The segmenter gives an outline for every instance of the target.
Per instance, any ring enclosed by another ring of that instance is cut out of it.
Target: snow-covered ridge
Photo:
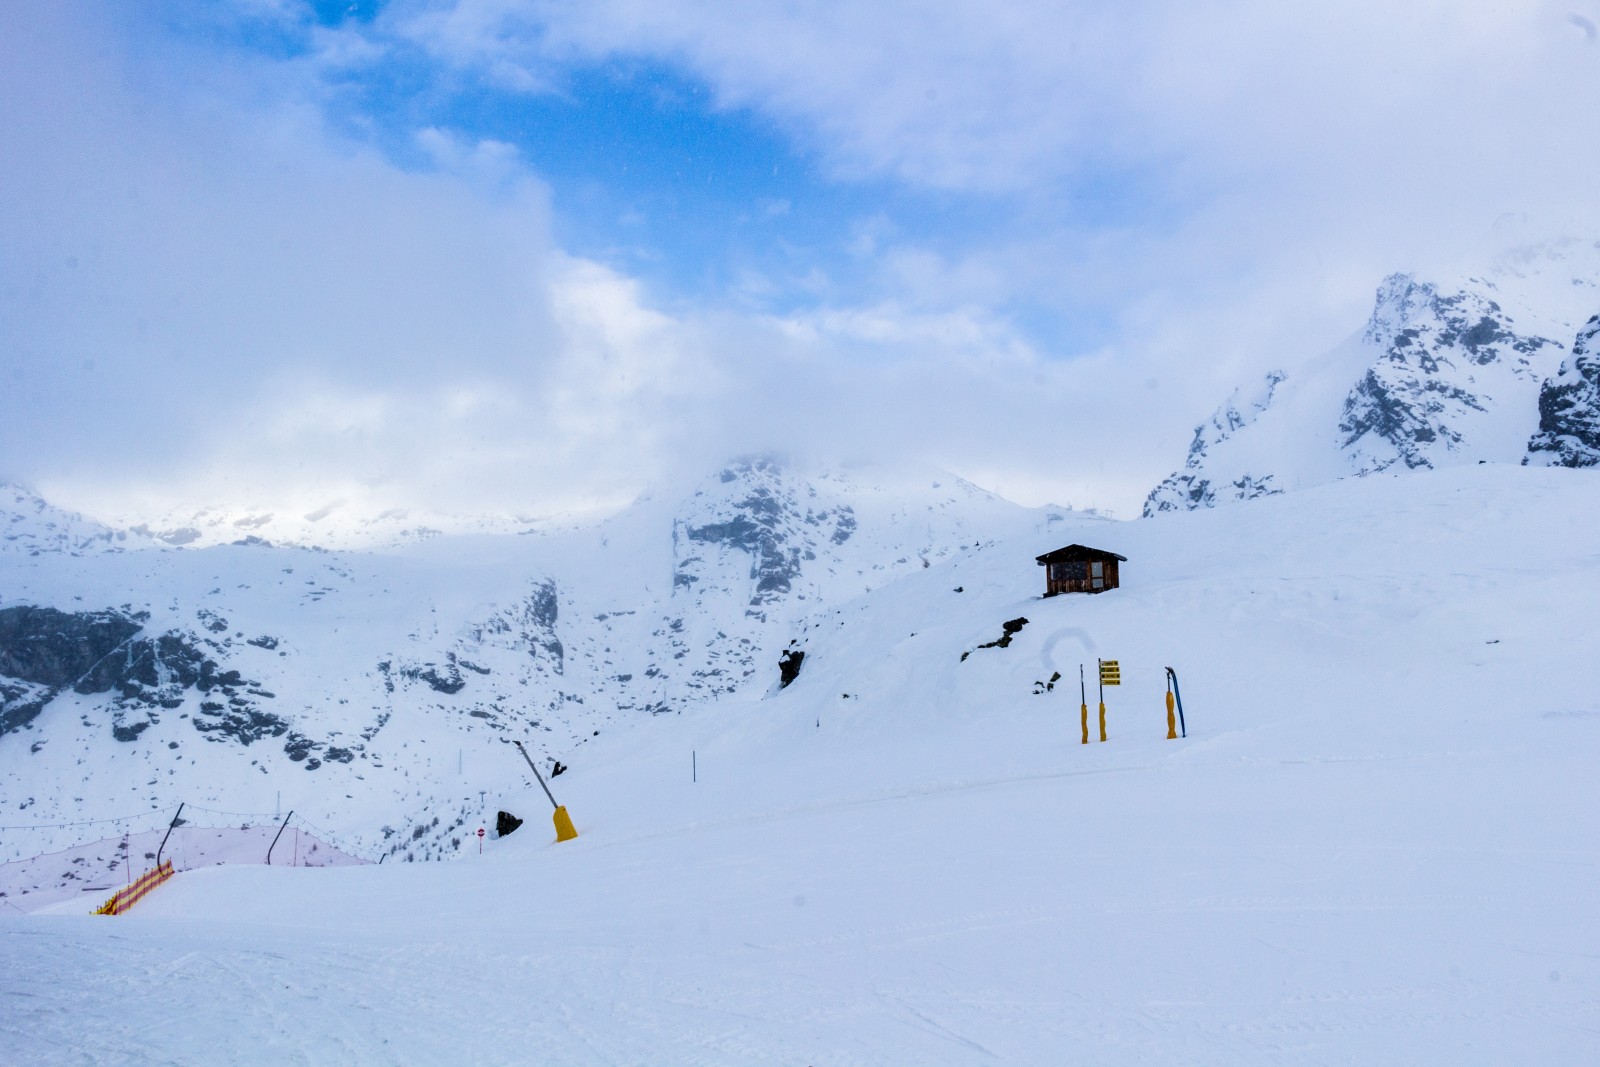
[[[12,483],[0,482],[0,554],[38,555],[42,553],[61,553],[79,555],[153,546],[153,542],[137,532],[116,529],[53,506],[31,490]]]
[[[1577,325],[1600,307],[1600,263],[1594,243],[1573,241],[1503,256],[1488,273],[1451,281],[1394,273],[1378,287],[1370,320],[1356,336],[1321,358],[1270,375],[1242,398],[1237,392],[1197,429],[1183,469],[1166,478],[1147,498],[1144,515],[1251,499],[1337,479],[1397,469],[1431,469],[1482,462],[1521,463],[1539,423],[1541,385],[1557,373]]]
[[[829,606],[1003,537],[1071,520],[1071,512],[1022,509],[941,471],[868,468],[798,469],[767,457],[739,459],[683,491],[648,498],[596,525],[429,537],[374,553],[285,546],[254,535],[205,548],[203,539],[178,548],[139,538],[149,552],[12,555],[0,579],[0,744],[17,755],[0,790],[0,810],[26,811],[39,822],[66,814],[120,812],[182,800],[238,811],[274,811],[277,791],[295,795],[295,810],[353,843],[416,859],[443,855],[459,832],[472,782],[505,738],[532,739],[532,752],[574,767],[597,732],[776,684],[780,654]],[[7,841],[7,847],[40,852],[62,841]]]

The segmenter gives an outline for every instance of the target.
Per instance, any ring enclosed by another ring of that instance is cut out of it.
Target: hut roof
[[[1073,544],[1036,557],[1037,564],[1044,565],[1057,562],[1102,561],[1116,560],[1125,562],[1128,558],[1115,553],[1078,544]]]

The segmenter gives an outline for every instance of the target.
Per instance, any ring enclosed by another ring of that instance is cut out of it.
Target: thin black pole
[[[278,832],[269,848],[266,859],[267,866],[271,864],[271,854],[294,812],[291,810],[284,818],[281,824]]]
[[[1167,671],[1172,685],[1178,714],[1181,736],[1186,738],[1186,728],[1181,697],[1176,672],[1168,666]]]
[[[178,824],[181,816],[181,812],[185,804],[181,802],[167,831],[158,850],[156,867],[160,867],[162,853],[173,828]]]
[[[697,782],[697,753],[692,749],[692,782]]]
[[[548,787],[520,741],[512,741],[528,764],[538,782],[552,804],[553,808],[560,809]]]

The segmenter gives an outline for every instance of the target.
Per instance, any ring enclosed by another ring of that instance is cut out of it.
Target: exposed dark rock
[[[436,667],[431,665],[413,676],[429,685],[435,691],[446,694],[455,694],[465,687],[465,683],[454,663],[446,666],[446,673],[441,675]]]
[[[838,508],[838,517],[835,529],[831,539],[833,544],[843,544],[853,535],[858,526],[857,520],[851,506],[845,505]]]
[[[275,637],[266,635],[262,635],[254,638],[248,639],[247,644],[267,650],[274,650],[278,648],[279,644],[279,640]]]
[[[1577,336],[1570,358],[1562,363],[1557,375],[1544,382],[1539,397],[1540,429],[1530,440],[1523,464],[1572,467],[1600,467],[1600,353],[1595,352],[1600,334],[1600,314],[1589,320]]]
[[[1026,617],[1020,617],[1002,623],[1002,635],[994,641],[978,645],[976,649],[993,648],[1005,648],[1009,646],[1015,634],[1027,625],[1029,621]],[[964,652],[961,658],[964,662],[970,652]]]
[[[1214,486],[1210,480],[1195,473],[1181,472],[1169,476],[1148,497],[1144,507],[1144,517],[1164,512],[1213,507],[1222,502],[1240,501],[1280,494],[1282,490],[1273,485],[1273,475],[1258,477],[1246,475],[1220,486]]]
[[[789,649],[782,652],[779,659],[780,679],[780,689],[785,688],[798,678],[806,654],[803,650]]]
[[[268,737],[280,737],[289,730],[288,723],[276,714],[263,711],[246,701],[239,701],[238,706],[224,705],[208,701],[201,704],[201,713],[191,719],[194,728],[213,741],[233,740],[245,746]]]
[[[208,699],[192,722],[200,732],[233,736],[245,743],[267,733],[281,733],[287,726],[274,716],[260,714],[249,701],[236,697],[236,687],[250,685],[235,671],[224,670],[201,651],[192,635],[174,631],[146,637],[141,629],[148,616],[122,611],[68,613],[49,608],[23,606],[0,610],[0,673],[47,689],[31,689],[24,701],[20,692],[7,697],[0,709],[0,734],[31,721],[56,694],[68,687],[81,695],[117,694],[112,710],[114,736],[121,741],[134,741],[149,723],[124,721],[125,714],[141,709],[178,708],[190,688],[209,693],[217,689],[230,698],[228,706]]]
[[[117,741],[126,742],[134,741],[151,724],[145,720],[128,726],[119,724],[113,727],[113,736]]]
[[[57,688],[73,686],[141,629],[141,621],[113,611],[66,613],[48,607],[19,606],[0,609],[0,675]]]
[[[501,809],[497,814],[495,832],[497,837],[504,837],[510,834],[523,824],[523,820]]]

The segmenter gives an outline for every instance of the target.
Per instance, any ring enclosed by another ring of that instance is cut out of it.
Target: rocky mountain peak
[[[1539,409],[1540,383],[1554,371],[1565,350],[1563,320],[1577,291],[1588,292],[1600,270],[1588,243],[1563,245],[1546,255],[1525,254],[1482,275],[1449,283],[1404,272],[1387,275],[1377,288],[1371,314],[1360,332],[1332,352],[1236,393],[1197,428],[1182,469],[1167,478],[1147,497],[1144,514],[1215,506],[1345,477],[1398,469],[1432,468],[1479,461],[1518,462],[1525,452]],[[1581,392],[1576,369],[1549,402],[1564,410]]]
[[[1255,477],[1245,473],[1222,484],[1214,484],[1204,469],[1213,448],[1256,421],[1271,405],[1277,389],[1288,377],[1284,371],[1274,370],[1252,386],[1238,388],[1210,418],[1196,427],[1183,470],[1171,475],[1148,495],[1143,512],[1146,517],[1161,512],[1214,506],[1223,500],[1241,500],[1282,491],[1273,487],[1271,476]]]
[[[1600,467],[1600,349],[1600,314],[1589,319],[1577,336],[1569,359],[1563,362],[1557,374],[1543,384],[1538,400],[1539,428],[1529,442],[1524,465],[1580,467]]]

